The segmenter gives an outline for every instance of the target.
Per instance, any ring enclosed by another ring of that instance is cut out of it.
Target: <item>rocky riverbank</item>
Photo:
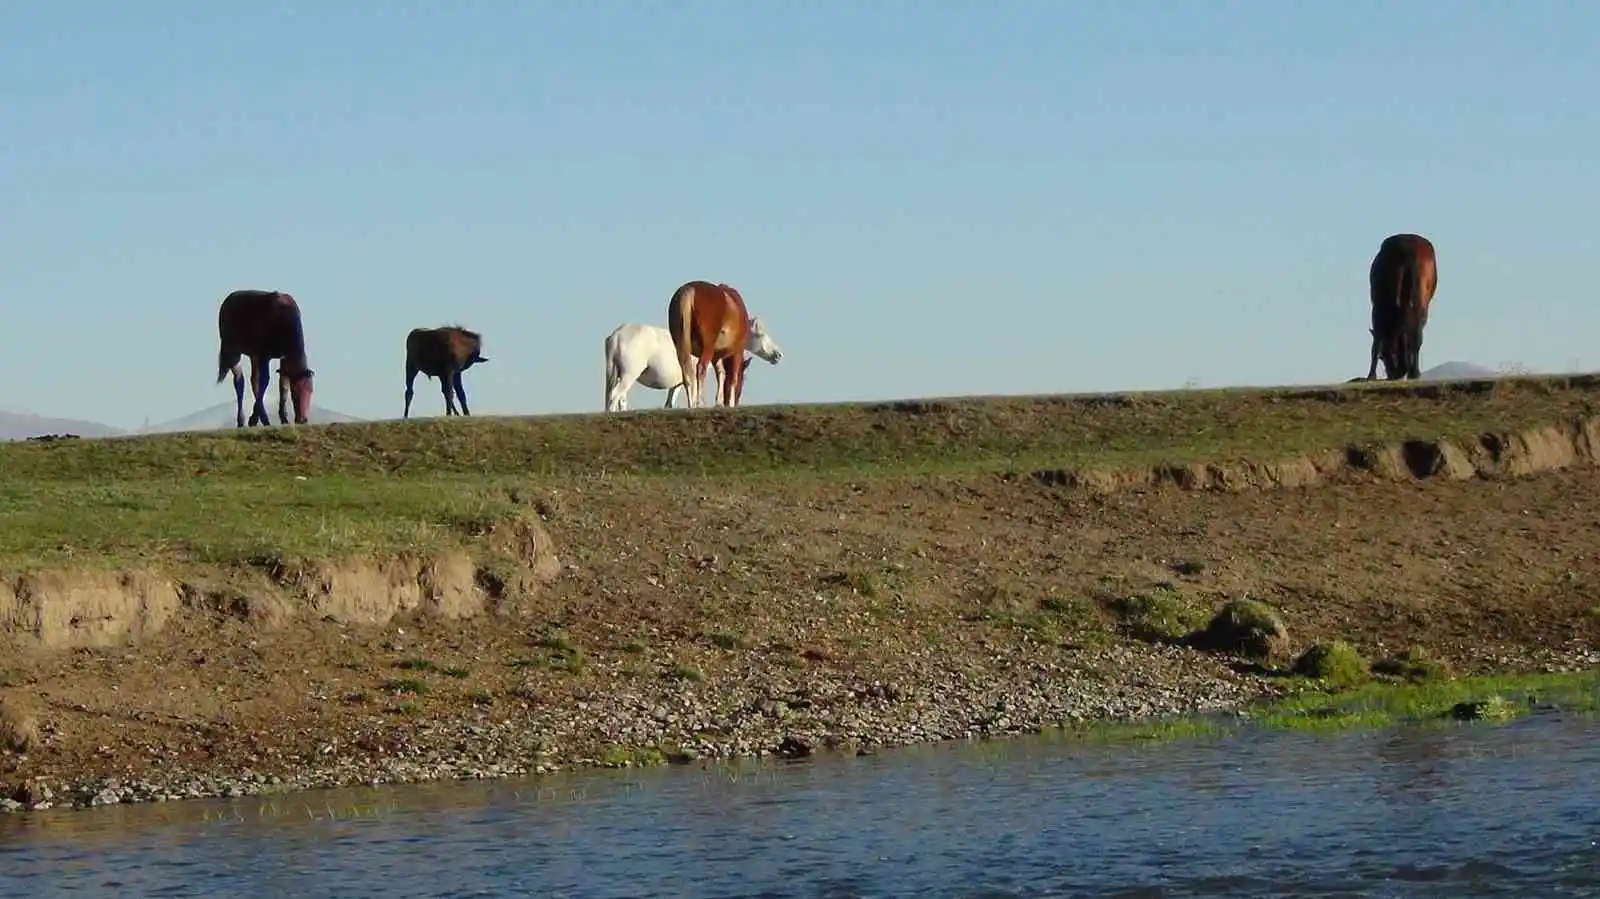
[[[1010,737],[1054,727],[1137,721],[1226,710],[1284,693],[1289,684],[1281,678],[1239,672],[1237,661],[1177,646],[1131,642],[1079,650],[1065,663],[1057,647],[1019,644],[954,655],[932,651],[883,670],[888,679],[853,675],[821,661],[801,671],[786,665],[754,664],[711,680],[683,677],[640,680],[620,670],[602,674],[585,689],[540,697],[532,686],[522,691],[528,704],[513,708],[478,707],[439,716],[421,716],[397,703],[369,715],[340,716],[338,723],[278,732],[264,731],[216,744],[205,762],[162,761],[182,753],[177,740],[145,744],[146,762],[88,776],[63,773],[28,777],[0,798],[0,810],[17,811],[215,797],[244,797],[323,788],[538,775],[576,767],[682,764],[739,757],[802,757],[821,752],[869,753],[881,748],[937,741]],[[1600,653],[1576,648],[1497,660],[1507,670],[1555,672],[1600,667]],[[48,754],[61,735],[46,724],[33,751]],[[99,755],[125,755],[102,746]]]

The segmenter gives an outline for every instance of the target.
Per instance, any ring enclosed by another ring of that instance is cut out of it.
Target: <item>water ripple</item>
[[[1331,736],[1268,734],[1144,747],[1088,747],[1041,739],[903,750],[870,757],[573,775],[522,783],[457,784],[342,791],[310,796],[35,814],[0,820],[0,899],[51,895],[437,897],[770,897],[1309,896],[1410,896],[1422,891],[1487,897],[1593,895],[1600,890],[1600,753],[1591,723],[1550,714],[1499,728],[1412,729]]]

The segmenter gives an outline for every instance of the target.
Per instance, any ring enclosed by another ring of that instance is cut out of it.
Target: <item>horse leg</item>
[[[704,394],[704,386],[708,368],[714,364],[716,330],[697,324],[695,329],[698,334],[699,350],[696,360],[694,392],[692,405],[704,408],[706,404]]]
[[[404,404],[403,419],[408,419],[414,395],[414,381],[419,371],[418,367],[408,362],[406,366],[405,379]]]
[[[446,408],[446,416],[458,415],[458,411],[451,391],[452,385],[451,377],[453,373],[447,370],[439,374],[439,381]]]
[[[1409,352],[1409,377],[1413,379],[1420,379],[1420,350],[1423,343],[1424,332],[1427,320],[1427,311],[1425,307],[1419,312],[1415,332],[1408,348]]]
[[[283,375],[280,362],[280,368],[278,378],[279,395],[278,404],[278,412],[280,424],[287,425],[290,421],[288,413],[289,397],[289,380]]]
[[[703,349],[703,355],[697,358],[696,369],[696,394],[697,404],[701,409],[707,406],[704,390],[705,381],[709,370],[713,364],[709,350]]]
[[[730,405],[728,397],[732,387],[732,376],[730,372],[730,357],[718,360],[714,367],[717,375],[717,396],[721,405],[725,407]]]
[[[236,362],[231,369],[233,385],[236,396],[236,427],[245,428],[244,404],[245,380],[240,364]]]
[[[744,354],[742,349],[730,358],[730,373],[734,379],[733,398],[732,405],[737,406],[742,403],[742,392],[747,369],[742,362]]]
[[[605,410],[609,412],[625,411],[627,392],[632,385],[635,378],[627,376],[624,368],[619,362],[613,361],[608,350],[605,371]],[[670,387],[669,389],[669,406],[670,404]]]
[[[470,416],[470,412],[462,378],[462,372],[456,371],[452,377],[452,383],[456,394],[459,400],[460,409],[463,416]]]
[[[253,404],[250,425],[270,426],[271,421],[263,400],[270,380],[269,360],[264,356],[253,356],[251,358],[251,373]]]

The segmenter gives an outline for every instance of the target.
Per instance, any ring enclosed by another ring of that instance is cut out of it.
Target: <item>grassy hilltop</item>
[[[299,558],[442,549],[465,544],[489,522],[528,513],[534,487],[625,481],[646,492],[662,480],[711,483],[724,478],[838,479],[1059,469],[1124,470],[1163,464],[1280,460],[1356,444],[1410,439],[1471,438],[1484,431],[1512,432],[1591,412],[1600,393],[1600,376],[1577,376],[1419,385],[912,400],[862,404],[771,406],[689,412],[659,410],[520,418],[481,417],[295,427],[0,446],[0,567],[156,562],[230,564],[269,556]]]

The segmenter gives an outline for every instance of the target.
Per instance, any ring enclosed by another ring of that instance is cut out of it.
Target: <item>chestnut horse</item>
[[[1420,378],[1420,351],[1431,302],[1437,286],[1436,250],[1429,240],[1419,235],[1402,233],[1388,236],[1381,244],[1369,268],[1372,343],[1367,380],[1373,380],[1381,356],[1387,380]]]
[[[251,364],[253,408],[248,425],[270,425],[270,417],[264,405],[264,396],[270,380],[269,360],[279,358],[279,421],[288,424],[286,400],[292,398],[295,424],[307,424],[313,389],[313,371],[308,367],[301,314],[294,297],[279,291],[235,290],[223,299],[218,314],[219,348],[217,384],[232,371],[237,406],[236,426],[246,427],[243,409],[244,379],[240,362],[242,356],[248,356]]]
[[[737,405],[742,393],[745,366],[738,364],[744,359],[751,332],[750,318],[741,295],[731,286],[696,280],[684,283],[673,294],[668,306],[668,327],[679,361],[688,408],[705,405],[701,390],[709,366],[717,365],[719,387],[724,407]]]

